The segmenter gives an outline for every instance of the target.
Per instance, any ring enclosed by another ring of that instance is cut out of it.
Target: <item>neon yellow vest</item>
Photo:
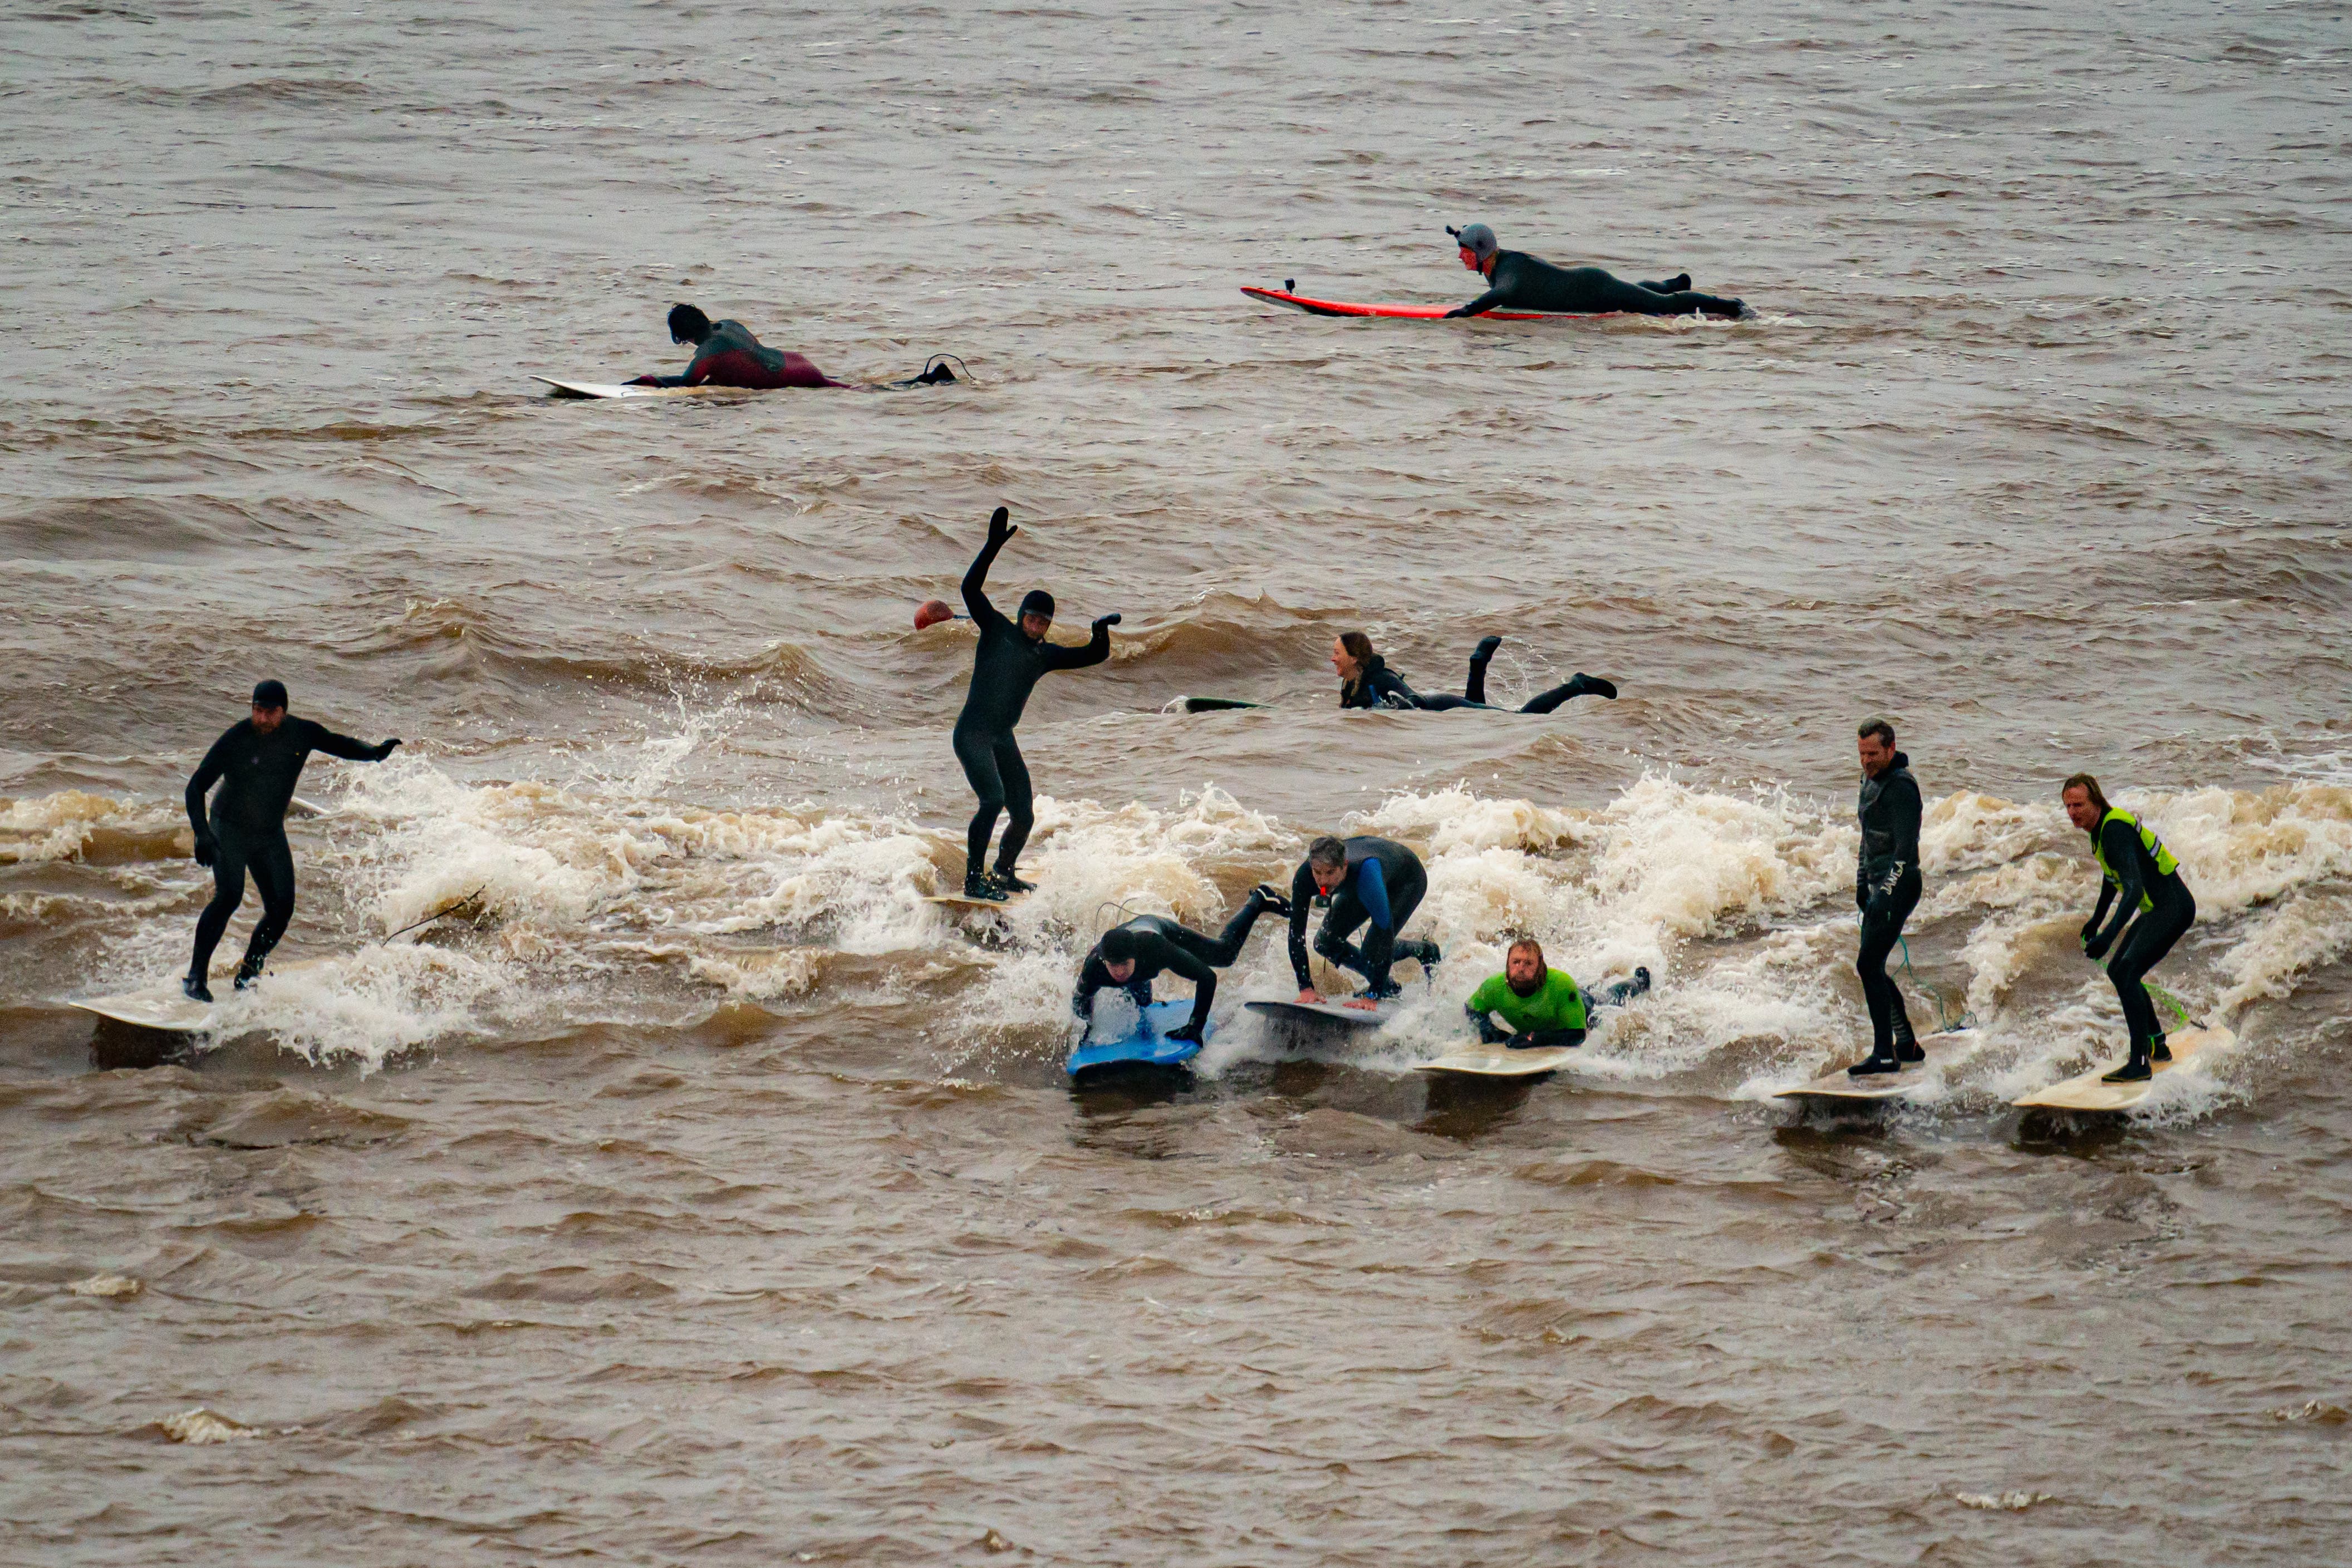
[[[2135,829],[2150,854],[2159,874],[2171,874],[2178,870],[2178,860],[2162,842],[2158,834],[2132,813],[2111,807],[2101,820],[2098,830],[2092,834],[2095,853],[2107,882],[2120,886],[2122,880],[2105,860],[2102,841],[2104,829],[2108,822],[2120,820]],[[2152,899],[2144,888],[2140,903],[2141,910],[2152,907]]]

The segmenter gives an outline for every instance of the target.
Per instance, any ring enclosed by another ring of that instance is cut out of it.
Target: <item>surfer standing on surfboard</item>
[[[210,1003],[209,962],[229,920],[242,903],[248,870],[261,895],[263,910],[235,977],[238,989],[251,984],[291,920],[296,882],[283,821],[306,760],[313,750],[351,761],[383,761],[403,742],[395,737],[374,746],[333,732],[311,719],[289,716],[287,688],[270,678],[253,688],[250,716],[231,727],[212,746],[186,787],[185,803],[194,835],[194,859],[214,873],[216,891],[197,922],[191,967],[182,989],[192,999]],[[206,811],[206,795],[217,782],[221,791]]]
[[[1873,1054],[1847,1070],[1854,1077],[1899,1071],[1904,1065],[1925,1061],[1925,1051],[1917,1045],[1900,991],[1885,967],[1920,897],[1923,885],[1918,856],[1923,799],[1890,723],[1882,718],[1867,720],[1858,730],[1858,756],[1864,777],[1859,789],[1857,811],[1861,833],[1855,894],[1861,918],[1857,969],[1873,1024]]]
[[[982,591],[988,571],[1001,549],[1018,530],[1002,506],[991,517],[989,538],[962,579],[961,595],[980,637],[966,702],[953,729],[953,747],[980,803],[969,829],[964,897],[999,902],[1034,886],[1016,876],[1016,862],[1033,825],[1033,787],[1013,733],[1036,681],[1050,671],[1086,668],[1104,662],[1109,654],[1108,628],[1121,622],[1117,612],[1097,618],[1091,624],[1091,640],[1081,648],[1046,643],[1055,609],[1053,596],[1042,589],[1030,591],[1020,602],[1017,623],[997,611]],[[1009,816],[992,875],[984,869],[990,840],[1000,811]]]
[[[1499,635],[1483,638],[1472,653],[1464,695],[1458,697],[1446,694],[1425,696],[1415,692],[1403,678],[1389,669],[1364,632],[1353,631],[1340,634],[1334,643],[1330,662],[1342,681],[1341,709],[1383,707],[1428,711],[1448,711],[1464,708],[1487,708],[1485,684],[1488,664],[1503,640]],[[1537,695],[1515,711],[1524,714],[1548,715],[1572,697],[1591,694],[1614,700],[1618,692],[1612,683],[1579,672],[1568,682]]]
[[[2174,857],[2155,832],[2132,813],[2111,807],[2095,776],[2081,772],[2064,780],[2061,797],[2071,822],[2088,834],[2104,877],[2097,905],[2080,931],[2085,955],[2095,962],[2115,952],[2105,967],[2120,1000],[2129,1033],[2129,1055],[2125,1065],[2102,1076],[2105,1082],[2141,1082],[2152,1077],[2152,1062],[2170,1061],[2170,1051],[2143,978],[2192,925],[2197,909]]]
[[[1467,999],[1465,1009],[1484,1042],[1515,1049],[1571,1048],[1583,1043],[1592,1010],[1603,1005],[1618,1005],[1650,989],[1651,977],[1647,967],[1637,968],[1633,978],[1612,987],[1605,999],[1587,994],[1566,971],[1549,967],[1538,941],[1523,936],[1508,947],[1505,971],[1489,978]],[[1507,1028],[1495,1024],[1494,1016],[1499,1015]]]
[[[1398,940],[1397,934],[1427,891],[1426,872],[1417,854],[1406,846],[1381,837],[1359,836],[1345,839],[1317,837],[1294,876],[1289,900],[1289,956],[1300,989],[1298,1003],[1311,1005],[1326,1000],[1312,984],[1305,935],[1308,910],[1319,894],[1329,905],[1313,950],[1336,967],[1353,970],[1367,979],[1363,998],[1377,1001],[1401,993],[1389,972],[1395,957],[1413,957],[1427,970],[1440,963],[1439,945],[1429,940]],[[1361,949],[1348,940],[1350,932],[1370,923]]]
[[[1201,1043],[1216,990],[1215,970],[1234,965],[1259,915],[1270,911],[1287,915],[1289,902],[1269,886],[1255,887],[1243,905],[1215,939],[1160,915],[1139,915],[1107,931],[1086,957],[1072,1000],[1073,1012],[1090,1021],[1093,999],[1099,991],[1114,987],[1124,989],[1139,1012],[1152,1005],[1152,981],[1161,973],[1172,973],[1196,986],[1193,1009],[1184,1024],[1166,1038]]]
[[[1663,282],[1627,282],[1597,267],[1560,268],[1529,254],[1501,250],[1492,228],[1479,222],[1447,232],[1457,239],[1463,267],[1485,277],[1490,287],[1480,298],[1445,313],[1447,319],[1473,317],[1496,309],[1576,314],[1631,313],[1652,316],[1703,314],[1737,320],[1746,310],[1742,300],[1692,292],[1688,274]]]

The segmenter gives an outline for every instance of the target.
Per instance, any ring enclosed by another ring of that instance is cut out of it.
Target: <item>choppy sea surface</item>
[[[0,25],[7,376],[0,383],[0,1532],[11,1563],[698,1563],[2309,1564],[2352,1553],[2352,557],[2344,531],[2352,357],[2352,33],[2340,5],[1422,6],[131,4],[18,5]],[[1421,850],[1443,962],[1369,1042],[1271,1033],[1240,1001],[1291,990],[1276,930],[1252,941],[1191,1083],[1073,1091],[1061,1071],[1077,956],[1120,908],[1215,923],[1325,831],[1386,832]],[[63,1003],[176,974],[205,893],[179,793],[261,675],[337,729],[408,743],[384,766],[314,762],[294,827],[302,904],[274,974],[178,1058]],[[998,503],[1022,526],[992,584],[1055,592],[1064,631],[1120,611],[1110,664],[1042,685],[1021,733],[1040,792],[1031,898],[994,923],[923,903],[959,873],[969,797],[947,744],[973,647],[964,625],[911,630],[913,604],[953,591]],[[2201,909],[2159,980],[2242,1045],[2103,1126],[2022,1115],[2009,1102],[2120,1047],[2114,995],[2074,945],[2097,875],[2055,794],[2082,768],[2160,827]],[[1810,1118],[1771,1100],[1867,1039],[1852,960],[1853,727],[1889,716],[1927,797],[1927,887],[1901,977],[1915,1019],[1978,1031],[1940,1095],[1878,1119]],[[1467,299],[1444,225],[1480,219],[1513,247],[1745,298],[1750,319],[1444,325],[1316,320],[1245,300],[1243,284],[1352,299]],[[1419,1074],[1517,931],[1589,984],[1649,966],[1658,983],[1550,1081],[1471,1086]],[[955,389],[563,403],[529,380],[677,370],[662,315],[684,298],[860,382],[958,353],[977,379]],[[1339,714],[1327,650],[1355,627],[1429,692],[1491,631],[1512,702],[1584,669],[1622,688],[1550,716]],[[1188,693],[1268,706],[1185,716]]]

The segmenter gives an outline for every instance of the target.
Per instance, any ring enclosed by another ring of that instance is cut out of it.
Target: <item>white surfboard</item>
[[[726,392],[740,392],[750,390],[712,385],[667,387],[567,381],[533,374],[531,379],[549,385],[558,397],[608,400],[688,396]]]
[[[2200,1058],[2209,1058],[2233,1048],[2237,1041],[2231,1030],[2219,1026],[2194,1029],[2168,1036],[2171,1061],[2154,1062],[2152,1078],[2134,1082],[2110,1083],[2103,1082],[2104,1074],[2122,1065],[2127,1058],[2119,1057],[2012,1102],[2017,1107],[2115,1113],[2127,1112],[2141,1103],[2153,1092],[2156,1084],[2166,1074]]]
[[[1934,1034],[1919,1040],[1926,1060],[1907,1065],[1896,1073],[1852,1078],[1843,1066],[1808,1082],[1776,1092],[1773,1098],[1806,1101],[1893,1102],[1906,1100],[1926,1088],[1943,1086],[1950,1069],[1975,1051],[1981,1040],[1975,1029],[1965,1029]]]
[[[1575,1048],[1535,1048],[1513,1050],[1503,1046],[1465,1041],[1434,1061],[1414,1064],[1414,1071],[1510,1078],[1538,1075],[1555,1071],[1575,1059]]]
[[[210,1027],[220,1004],[200,1002],[185,997],[177,977],[130,992],[91,998],[68,998],[68,1005],[118,1022],[170,1032],[200,1032]],[[266,969],[262,979],[313,968],[331,960],[319,956]],[[215,975],[209,982],[217,998],[232,988],[233,968]]]
[[[1392,1001],[1350,1003],[1328,1001],[1312,1004],[1271,999],[1247,1001],[1244,1005],[1247,1009],[1292,1022],[1336,1022],[1354,1029],[1385,1024],[1397,1011],[1399,1003]]]

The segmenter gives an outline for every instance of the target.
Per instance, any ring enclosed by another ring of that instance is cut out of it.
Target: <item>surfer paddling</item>
[[[1297,1002],[1312,1006],[1326,1000],[1312,984],[1305,934],[1309,908],[1319,894],[1329,905],[1313,949],[1335,967],[1354,970],[1368,981],[1362,998],[1373,1002],[1399,995],[1390,972],[1394,958],[1413,957],[1427,970],[1434,967],[1443,956],[1436,942],[1398,939],[1398,934],[1427,891],[1427,876],[1421,859],[1409,847],[1378,836],[1317,837],[1294,876],[1289,900],[1289,957],[1300,988]],[[1351,932],[1370,923],[1360,949],[1348,939]]]
[[[1103,663],[1109,654],[1108,628],[1121,622],[1117,612],[1092,621],[1090,639],[1082,648],[1046,643],[1055,611],[1054,597],[1042,589],[1031,590],[1020,602],[1017,620],[1007,620],[984,594],[985,577],[998,554],[1018,530],[1001,506],[990,518],[990,535],[961,581],[962,601],[981,633],[966,702],[953,729],[953,747],[979,803],[969,831],[964,897],[999,902],[1034,886],[1018,877],[1015,866],[1034,822],[1031,780],[1013,733],[1035,683],[1047,672],[1085,668]],[[985,869],[988,847],[1000,812],[1008,816],[992,874]]]
[[[1926,1060],[1916,1041],[1899,989],[1885,968],[1923,891],[1918,846],[1922,815],[1922,794],[1908,769],[1908,757],[1895,748],[1895,732],[1886,720],[1876,717],[1860,726],[1857,746],[1864,778],[1858,792],[1857,812],[1861,834],[1854,894],[1861,916],[1857,968],[1871,1019],[1874,1040],[1872,1055],[1847,1070],[1854,1078],[1899,1071],[1904,1065]]]
[[[1597,267],[1559,267],[1529,254],[1502,250],[1491,227],[1475,222],[1461,229],[1446,229],[1457,240],[1462,266],[1486,279],[1489,289],[1475,299],[1446,313],[1447,319],[1475,317],[1496,309],[1576,314],[1631,313],[1652,316],[1704,315],[1737,319],[1745,312],[1743,301],[1691,291],[1687,273],[1665,281],[1627,282]]]
[[[2107,957],[2106,970],[2119,998],[2130,1035],[2126,1064],[2102,1076],[2109,1083],[2149,1080],[2154,1061],[2168,1061],[2172,1056],[2143,978],[2192,925],[2197,909],[2174,857],[2155,831],[2132,813],[2111,807],[2095,776],[2081,772],[2064,780],[2061,797],[2071,822],[2088,834],[2104,879],[2095,910],[2080,930],[2084,955],[2095,962]]]
[[[1330,662],[1341,680],[1340,706],[1344,709],[1382,707],[1427,711],[1490,708],[1485,689],[1488,664],[1504,638],[1486,636],[1477,644],[1471,657],[1464,694],[1459,697],[1447,694],[1423,695],[1387,665],[1364,632],[1350,631],[1335,639]],[[1540,694],[1515,710],[1523,714],[1548,715],[1576,695],[1593,695],[1614,700],[1619,693],[1612,683],[1578,672],[1570,681]]]
[[[287,688],[271,678],[256,685],[249,716],[235,724],[214,743],[186,786],[185,803],[193,831],[194,860],[214,872],[215,894],[197,922],[190,972],[183,982],[183,992],[196,1001],[212,1002],[208,983],[210,956],[243,899],[248,871],[260,894],[264,909],[236,973],[235,985],[242,989],[255,979],[292,918],[296,882],[283,821],[303,767],[313,750],[351,761],[383,761],[403,742],[395,737],[373,746],[331,731],[313,720],[289,716]],[[207,812],[206,796],[216,783],[221,786]]]
[[[1215,970],[1234,965],[1261,914],[1289,915],[1290,903],[1269,886],[1254,888],[1239,911],[1213,938],[1163,916],[1138,915],[1105,933],[1085,958],[1072,1002],[1074,1013],[1090,1022],[1093,999],[1103,988],[1123,988],[1139,1012],[1152,1005],[1152,981],[1161,973],[1171,973],[1196,987],[1192,1010],[1185,1023],[1167,1038],[1201,1043],[1217,988]]]
[[[1485,981],[1465,1003],[1465,1011],[1484,1042],[1516,1049],[1570,1048],[1582,1044],[1592,1011],[1604,1005],[1618,1005],[1650,989],[1651,977],[1647,967],[1637,968],[1633,978],[1612,987],[1604,999],[1584,991],[1566,971],[1549,967],[1539,943],[1533,937],[1520,937],[1508,947],[1505,970]]]

